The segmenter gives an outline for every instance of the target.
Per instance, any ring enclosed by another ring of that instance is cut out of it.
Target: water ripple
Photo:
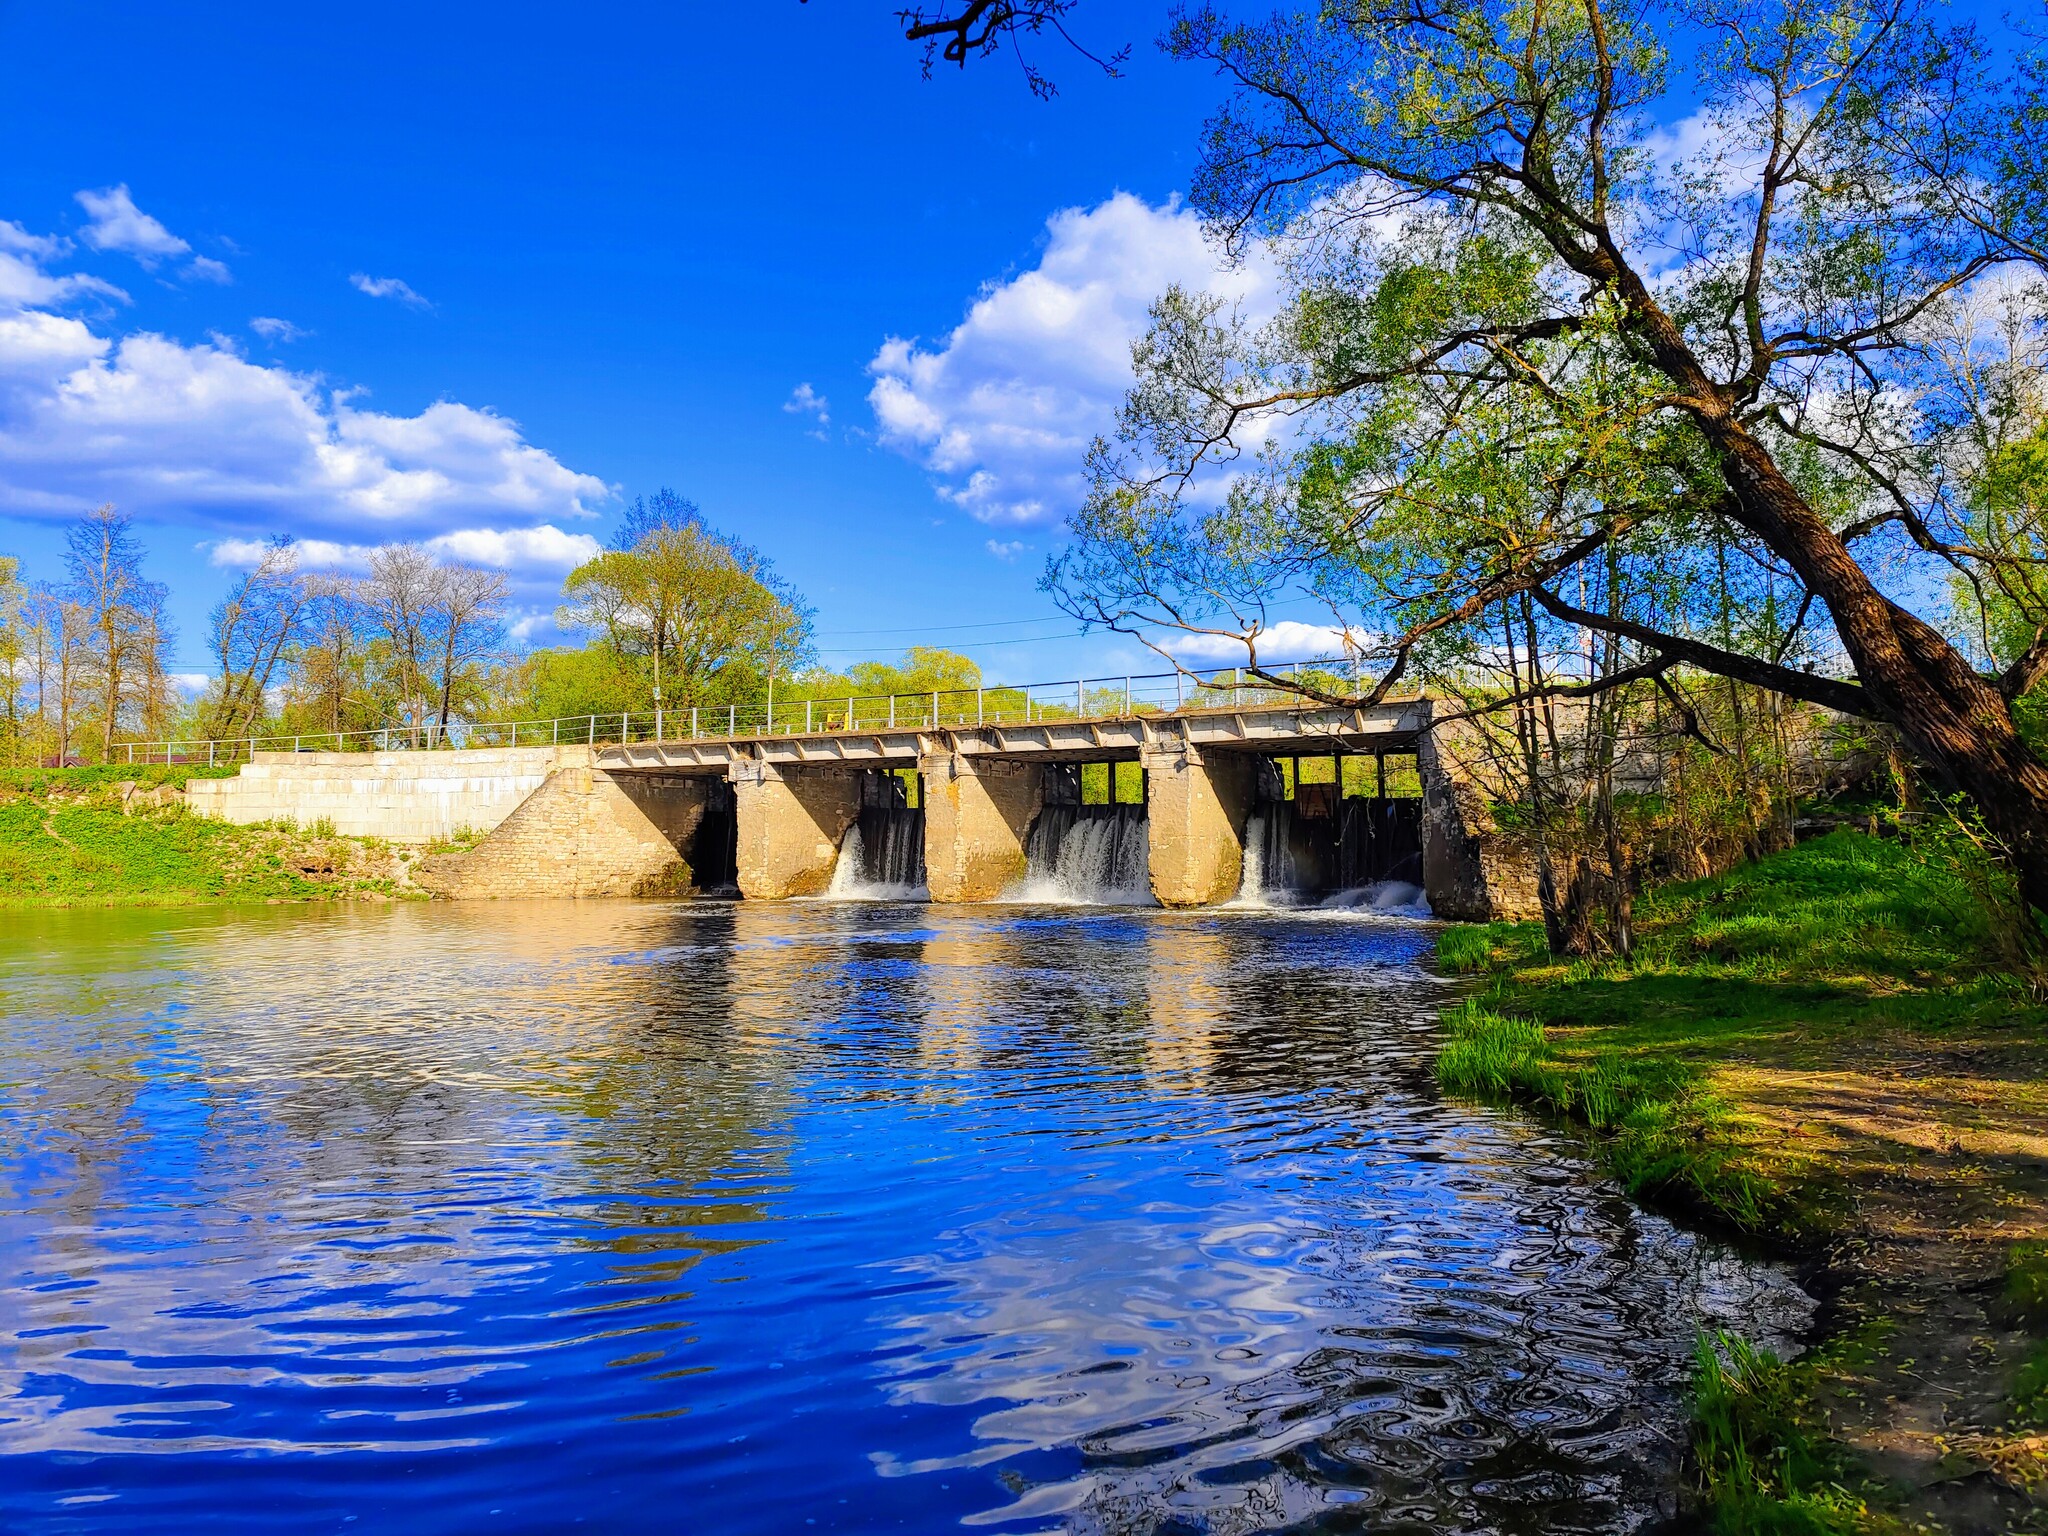
[[[1806,1303],[1782,1276],[1636,1211],[1556,1136],[1437,1096],[1429,1070],[1439,1003],[1421,924],[1368,912],[971,910],[819,904],[584,904],[151,914],[27,914],[0,972],[0,1527],[23,1530],[600,1528],[657,1518],[721,1533],[972,1527],[1112,1533],[1318,1530],[1549,1532],[1630,1530],[1659,1515],[1677,1467],[1683,1372],[1699,1327],[1797,1328]]]

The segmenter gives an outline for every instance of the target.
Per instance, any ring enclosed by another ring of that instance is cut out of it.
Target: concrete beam
[[[1264,706],[1163,715],[1132,715],[1089,720],[1062,720],[749,738],[661,741],[598,748],[603,767],[658,768],[670,771],[723,772],[742,761],[799,767],[908,767],[935,753],[1072,761],[1133,760],[1162,742],[1186,742],[1202,750],[1212,748],[1281,754],[1339,748],[1358,751],[1408,751],[1429,717],[1426,700],[1404,700],[1362,709]]]
[[[1253,803],[1257,758],[1245,753],[1202,750],[1189,741],[1164,739],[1141,758],[1147,782],[1150,877],[1154,897],[1165,907],[1189,907],[1229,901],[1236,895],[1242,879],[1244,834]]]
[[[1033,763],[994,759],[978,760],[963,754],[944,752],[928,755],[919,762],[924,794],[925,865],[928,891],[934,902],[973,902],[994,900],[1024,876],[1026,838],[1043,802],[1042,771]]]
[[[736,762],[733,772],[738,827],[737,880],[743,897],[771,900],[822,893],[829,887],[843,837],[859,814],[860,782],[857,774],[844,771],[790,768],[759,761]]]

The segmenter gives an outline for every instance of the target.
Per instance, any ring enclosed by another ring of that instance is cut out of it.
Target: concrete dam
[[[257,752],[235,778],[191,782],[192,809],[235,822],[330,823],[337,833],[415,843],[486,833],[472,849],[425,858],[414,879],[437,894],[457,899],[658,895],[722,891],[755,901],[865,891],[960,903],[1094,894],[1179,908],[1226,903],[1252,890],[1304,900],[1398,881],[1420,886],[1439,916],[1482,919],[1526,911],[1526,884],[1495,849],[1482,803],[1432,732],[1432,701],[1417,698],[1354,709],[1272,704],[1001,724],[819,731],[586,745],[352,752]]]

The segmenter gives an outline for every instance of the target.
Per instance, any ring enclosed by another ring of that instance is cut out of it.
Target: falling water
[[[1026,901],[1125,905],[1150,903],[1149,840],[1145,807],[1138,805],[1081,806],[1054,804],[1045,806],[1034,823],[1026,843],[1027,872],[1016,897]]]
[[[1263,804],[1247,821],[1244,844],[1243,871],[1236,905],[1262,907],[1293,905],[1298,898],[1297,876],[1289,843],[1289,811],[1285,801]]]
[[[837,900],[927,899],[923,843],[923,812],[915,808],[864,808],[843,839],[828,894]]]
[[[1356,909],[1386,912],[1406,917],[1429,916],[1429,908],[1420,885],[1397,879],[1371,881],[1334,890],[1318,890],[1311,878],[1305,878],[1293,848],[1293,819],[1288,801],[1264,803],[1248,820],[1245,833],[1243,871],[1239,893],[1232,905],[1257,908],[1311,906],[1321,909]]]

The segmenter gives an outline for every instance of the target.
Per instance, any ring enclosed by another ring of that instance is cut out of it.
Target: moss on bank
[[[79,768],[0,773],[0,907],[63,905],[174,906],[236,901],[303,901],[412,895],[403,856],[376,842],[332,836],[331,829],[236,825],[188,814],[179,793],[190,780],[232,772],[170,765]]]
[[[1965,875],[1889,841],[1843,831],[1712,880],[1668,888],[1644,899],[1633,961],[1556,962],[1535,924],[1449,928],[1438,941],[1444,968],[1482,977],[1480,989],[1449,1014],[1438,1076],[1453,1092],[1523,1105],[1586,1130],[1596,1151],[1632,1193],[1684,1208],[1804,1261],[1830,1300],[1822,1340],[1797,1362],[1779,1362],[1726,1342],[1701,1357],[1694,1455],[1706,1519],[1723,1531],[2048,1530],[2048,1450],[2033,1429],[2048,1417],[2048,1304],[2048,1256],[2048,1180],[2048,1013],[2001,964],[1999,937]]]

